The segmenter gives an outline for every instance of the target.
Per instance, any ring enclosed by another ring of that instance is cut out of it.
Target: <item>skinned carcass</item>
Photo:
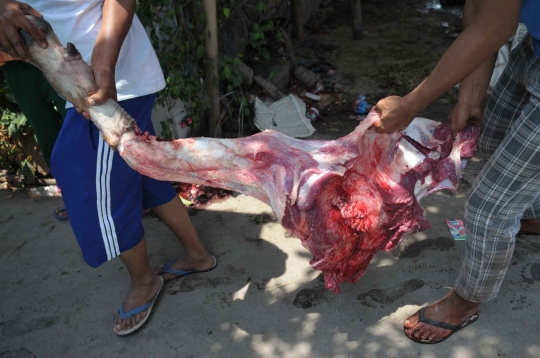
[[[324,273],[327,288],[339,293],[340,282],[356,282],[361,278],[374,254],[381,250],[392,250],[406,234],[428,229],[429,225],[418,200],[433,192],[442,189],[456,190],[461,170],[461,160],[472,156],[480,128],[469,126],[454,140],[448,123],[444,124],[417,117],[405,131],[389,135],[378,134],[368,129],[378,120],[378,113],[372,112],[351,134],[333,141],[314,141],[293,139],[275,131],[266,131],[246,138],[234,139],[196,138],[166,141],[140,131],[131,117],[112,99],[99,106],[87,106],[85,98],[96,87],[89,67],[81,58],[74,46],[70,43],[65,50],[49,25],[43,20],[28,16],[47,36],[49,47],[43,50],[26,34],[22,35],[29,48],[34,64],[42,70],[55,89],[66,99],[88,112],[108,144],[117,149],[126,162],[138,172],[156,179],[184,182],[233,190],[256,198],[270,205],[278,220],[287,230],[300,239],[313,256],[310,265]]]

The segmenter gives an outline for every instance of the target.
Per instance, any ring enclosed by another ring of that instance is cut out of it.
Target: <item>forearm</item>
[[[497,53],[495,53],[471,74],[460,83],[458,102],[465,105],[469,108],[479,107],[480,108],[487,91],[493,71],[497,56]],[[473,23],[476,16],[476,10],[473,1],[468,0],[466,3],[464,9],[463,24],[465,30],[467,28]]]
[[[105,0],[103,5],[102,22],[101,28],[95,43],[92,55],[92,66],[98,66],[103,69],[106,69],[114,73],[115,68],[122,45],[129,31],[135,11],[136,4],[136,0]]]
[[[465,104],[471,107],[481,107],[483,101],[487,92],[493,71],[497,56],[497,53],[489,58],[477,69],[460,83],[458,102],[461,104]]]
[[[521,1],[489,0],[478,0],[469,2],[466,8],[467,15],[464,22],[466,27],[463,32],[456,40],[441,59],[433,71],[424,82],[408,95],[404,99],[409,107],[416,112],[420,111],[444,93],[461,81],[464,87],[460,94],[460,99],[469,96],[475,100],[482,99],[489,83],[489,77],[493,69],[494,57],[499,49],[514,33],[518,23]]]

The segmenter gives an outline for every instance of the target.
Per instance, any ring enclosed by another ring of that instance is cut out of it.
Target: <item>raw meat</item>
[[[479,127],[468,126],[455,141],[451,138],[450,123],[443,124],[417,117],[404,132],[391,135],[381,135],[367,129],[379,118],[377,112],[372,112],[350,135],[333,141],[310,141],[293,139],[275,131],[267,131],[247,138],[235,139],[192,138],[173,141],[163,141],[151,135],[134,130],[122,134],[118,150],[131,167],[143,174],[158,179],[192,183],[228,189],[255,197],[271,206],[278,220],[286,229],[299,238],[313,256],[310,263],[315,269],[323,271],[327,288],[339,293],[339,283],[348,281],[354,283],[362,277],[376,251],[393,249],[405,235],[427,229],[430,225],[424,216],[418,200],[439,189],[456,190],[461,170],[461,159],[472,156],[479,133]]]
[[[176,190],[179,195],[184,199],[192,203],[190,206],[197,207],[203,207],[211,203],[221,199],[225,199],[232,194],[230,191],[222,189],[211,187],[194,184],[182,183],[178,183]]]
[[[90,114],[92,121],[100,130],[105,141],[113,148],[118,148],[121,155],[131,167],[143,174],[157,179],[175,181],[234,190],[259,199],[271,206],[277,218],[287,230],[299,238],[312,255],[311,265],[324,273],[327,288],[339,293],[340,282],[356,282],[361,278],[374,254],[381,250],[392,250],[405,235],[429,228],[418,200],[439,189],[456,190],[461,168],[461,159],[472,157],[480,128],[469,126],[453,141],[449,123],[442,124],[417,117],[404,132],[385,136],[368,130],[379,117],[374,111],[349,135],[333,141],[308,141],[294,139],[274,131],[268,131],[242,139],[224,139],[196,138],[171,141],[165,141],[140,131],[133,120],[117,103],[110,99],[101,105],[89,106],[85,98],[97,88],[90,68],[82,59],[74,45],[69,43],[65,49],[46,20],[26,15],[46,35],[49,46],[44,50],[22,29],[21,34],[32,56],[32,63],[42,70],[46,78],[62,97]]]

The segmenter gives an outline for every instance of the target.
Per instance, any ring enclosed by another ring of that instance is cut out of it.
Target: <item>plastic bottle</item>
[[[355,112],[355,113],[364,115],[368,113],[371,107],[368,103],[365,96],[363,94],[359,94],[357,98],[352,104],[352,107]]]
[[[313,107],[312,107],[308,109],[306,113],[306,117],[312,122],[313,122],[319,117],[320,113],[318,109]]]

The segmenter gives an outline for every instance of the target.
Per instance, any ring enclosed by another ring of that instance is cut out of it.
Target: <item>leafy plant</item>
[[[168,118],[166,121],[162,121],[160,122],[161,126],[161,137],[162,137],[167,140],[172,140],[173,138],[173,134],[172,130],[173,120],[172,118]]]
[[[24,115],[5,109],[0,118],[0,168],[12,172],[23,170],[26,179],[34,181],[33,169],[31,163],[31,157],[25,157],[20,144],[22,142],[15,140],[20,138],[28,129],[27,119]],[[27,172],[30,170],[31,174]]]
[[[146,25],[153,45],[157,54],[166,79],[166,88],[158,94],[157,102],[166,107],[172,107],[174,100],[179,99],[185,103],[189,114],[197,125],[208,109],[210,104],[203,79],[205,75],[205,66],[204,29],[206,18],[200,0],[149,0],[140,2],[137,13],[142,22]],[[173,136],[170,127],[173,119],[162,124],[163,136]]]
[[[210,106],[210,101],[206,93],[206,86],[204,82],[206,67],[204,39],[204,31],[206,23],[206,16],[203,10],[201,0],[145,0],[138,3],[137,14],[147,29],[165,75],[167,85],[166,89],[158,94],[158,104],[171,107],[174,100],[179,99],[186,105],[187,115],[191,120],[182,122],[187,126],[194,126],[198,128],[201,121],[206,115]],[[273,22],[262,20],[268,9],[267,0],[217,0],[218,12],[218,32],[220,36],[220,46],[224,47],[232,41],[226,36],[233,32],[233,27],[244,32],[239,45],[248,52],[246,58],[256,58],[268,61],[271,57],[269,39],[274,38],[280,40],[281,33],[277,31]],[[222,99],[227,105],[228,118],[235,118],[249,113],[248,102],[241,89],[242,76],[237,67],[243,58],[242,54],[235,53],[220,56],[220,85],[223,94]],[[161,122],[162,136],[166,138],[172,135],[171,120]]]
[[[12,138],[19,138],[21,134],[25,132],[28,127],[27,119],[23,114],[19,113],[12,112],[8,110],[4,110],[2,116],[0,120],[0,124],[6,127],[8,136]]]
[[[270,52],[267,48],[268,42],[266,33],[272,31],[274,27],[273,21],[270,21],[265,24],[261,26],[257,23],[254,24],[249,38],[249,42],[255,52],[256,56],[262,56],[264,59],[269,61],[271,58]]]
[[[30,156],[25,159],[23,159],[20,163],[20,167],[17,173],[19,177],[24,177],[24,182],[28,184],[32,183],[35,179],[34,168],[32,164],[32,157]]]

